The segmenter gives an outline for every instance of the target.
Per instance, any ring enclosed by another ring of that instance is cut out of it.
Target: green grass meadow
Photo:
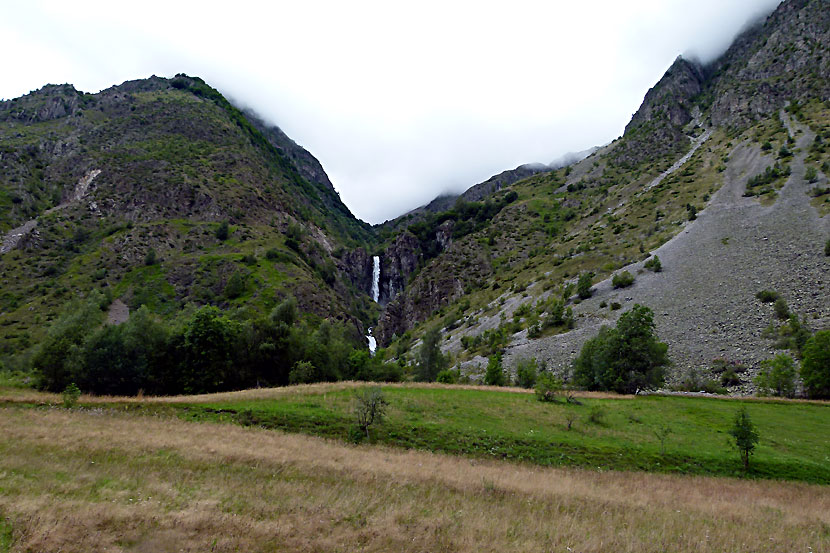
[[[818,403],[654,396],[612,399],[580,398],[581,405],[538,402],[532,394],[504,391],[390,386],[382,388],[389,404],[385,421],[371,427],[371,441],[392,446],[471,456],[504,459],[549,466],[578,466],[588,468],[797,480],[830,485],[830,405]],[[300,391],[271,400],[247,400],[178,404],[172,408],[177,416],[193,421],[208,420],[278,429],[347,441],[353,424],[353,390],[332,388],[325,391]],[[749,474],[744,473],[729,433],[736,411],[744,404],[761,437],[752,459]],[[669,432],[662,442],[657,433],[668,426]],[[154,409],[147,403],[138,409]]]

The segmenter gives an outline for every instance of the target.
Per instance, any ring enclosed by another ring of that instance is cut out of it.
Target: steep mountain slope
[[[770,354],[774,339],[764,337],[788,328],[764,330],[773,322],[771,310],[753,298],[762,288],[776,288],[813,330],[829,325],[826,263],[822,249],[828,234],[824,196],[828,157],[822,141],[827,139],[830,26],[825,1],[786,1],[763,23],[740,36],[722,58],[707,68],[679,57],[646,97],[621,138],[566,170],[533,176],[506,188],[518,198],[504,207],[488,224],[441,244],[439,256],[423,256],[403,292],[394,297],[383,312],[375,335],[403,356],[421,330],[438,324],[445,331],[444,349],[463,365],[479,371],[489,353],[505,350],[508,366],[529,355],[563,368],[570,364],[581,343],[604,323],[612,323],[620,313],[607,307],[637,301],[653,307],[676,364],[675,373],[710,365],[719,356],[755,366]],[[599,293],[597,299],[581,302],[573,294],[576,275],[592,271]],[[453,210],[432,218],[430,232],[453,237],[453,227],[464,218]],[[635,274],[635,286],[609,293],[606,278],[622,268]],[[554,299],[564,297],[575,314],[575,330],[560,321]],[[666,268],[662,273],[640,272],[651,251],[658,253]]]
[[[345,275],[348,267],[339,258],[345,250],[372,243],[372,227],[355,219],[342,202],[316,159],[282,133],[250,114],[243,114],[200,79],[180,75],[173,79],[152,78],[124,83],[93,95],[81,93],[69,85],[47,86],[24,97],[0,103],[0,231],[3,235],[0,253],[0,349],[6,353],[18,352],[37,340],[46,323],[66,300],[98,287],[133,308],[145,304],[161,314],[171,314],[190,301],[247,310],[266,311],[288,293],[296,296],[303,311],[350,320],[369,319],[370,304]]]

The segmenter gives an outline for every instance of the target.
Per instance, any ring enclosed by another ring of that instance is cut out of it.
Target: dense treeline
[[[295,300],[288,297],[267,316],[239,321],[231,319],[216,307],[208,306],[186,310],[175,321],[168,323],[156,318],[145,306],[132,313],[128,321],[120,325],[102,325],[107,302],[103,295],[94,292],[86,301],[73,301],[51,327],[46,338],[38,347],[32,360],[40,388],[60,392],[73,381],[85,392],[114,395],[133,395],[140,391],[154,395],[211,392],[297,383],[347,379],[397,381],[402,378],[402,367],[370,356],[365,347],[351,338],[344,325],[323,320],[315,327],[300,318]]]

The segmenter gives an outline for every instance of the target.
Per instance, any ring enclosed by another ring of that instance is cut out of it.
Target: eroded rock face
[[[342,269],[357,289],[368,294],[370,293],[372,282],[372,257],[362,248],[355,249],[345,253],[342,258]]]
[[[830,94],[830,57],[821,54],[830,42],[830,10],[825,0],[789,0],[781,4],[762,26],[754,28],[740,36],[710,70],[713,74],[711,83],[713,102],[711,112],[712,123],[721,126],[742,126],[760,117],[774,113],[789,101],[811,98],[827,98]]]
[[[386,249],[381,257],[380,285],[379,304],[385,305],[394,299],[396,295],[404,289],[410,276],[416,271],[423,258],[418,239],[409,232],[404,232],[398,236],[394,242]]]

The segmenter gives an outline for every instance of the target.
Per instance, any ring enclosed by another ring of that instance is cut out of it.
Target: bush
[[[768,290],[762,290],[757,293],[756,296],[757,299],[764,303],[774,303],[780,297],[778,293],[774,291]]]
[[[245,278],[239,272],[235,272],[229,279],[224,289],[225,296],[229,299],[235,299],[243,295],[245,292],[246,287],[245,282]]]
[[[154,249],[150,249],[147,253],[144,260],[144,264],[147,266],[151,266],[157,264],[157,255]]]
[[[701,392],[722,395],[727,393],[727,390],[717,381],[710,378],[701,377],[700,373],[694,369],[690,369],[680,383],[672,387],[675,391],[693,392]]]
[[[661,262],[658,256],[656,255],[644,263],[644,267],[654,272],[662,272],[662,267]]]
[[[739,385],[743,382],[738,374],[734,368],[728,368],[722,373],[720,377],[720,381],[721,385],[725,387],[730,386],[735,386]]]
[[[830,256],[830,240],[829,238],[825,244],[824,251],[825,256]]]
[[[814,398],[830,398],[830,330],[821,330],[814,335],[804,344],[801,371],[801,377],[809,397]]]
[[[516,370],[516,382],[518,386],[529,389],[535,386],[537,378],[537,363],[535,358],[523,359],[518,362]]]
[[[80,398],[81,392],[77,385],[73,382],[66,387],[62,393],[62,400],[64,408],[71,408],[75,406],[79,398]]]
[[[563,382],[551,372],[544,371],[539,373],[535,387],[535,393],[537,400],[545,402],[551,402],[555,401],[558,394],[563,390]]]
[[[223,241],[227,240],[229,237],[229,226],[227,221],[223,221],[217,228],[215,232],[215,236],[218,240]]]
[[[489,357],[484,379],[484,384],[492,386],[505,386],[507,383],[502,365],[501,354],[494,354]]]
[[[756,377],[755,382],[759,389],[760,395],[770,395],[782,397],[793,397],[795,390],[795,377],[796,373],[793,359],[788,354],[780,354],[772,359],[767,359],[761,363],[762,369]]]
[[[778,319],[785,320],[789,318],[790,314],[788,306],[786,302],[783,298],[779,297],[775,300],[773,308],[775,314]]]
[[[581,274],[578,280],[577,287],[577,293],[580,299],[586,299],[592,296],[592,291],[592,273],[586,272]]]
[[[305,361],[298,361],[291,370],[289,374],[289,382],[292,384],[299,384],[316,382],[318,380],[315,368],[311,362]]]
[[[573,363],[574,377],[578,385],[590,390],[611,390],[621,393],[633,393],[639,389],[657,388],[664,383],[665,368],[669,363],[666,344],[657,341],[652,311],[647,307],[637,304],[631,310],[621,315],[615,328],[602,327],[598,335],[588,340],[583,346],[579,355]]]
[[[601,425],[605,425],[606,423],[605,417],[607,412],[599,405],[595,405],[591,407],[588,416],[588,421],[594,424]]]
[[[450,369],[446,369],[439,372],[436,378],[436,382],[440,383],[449,384],[456,384],[460,376],[460,372]]]
[[[635,278],[630,272],[626,271],[622,271],[621,273],[618,273],[613,276],[612,281],[614,288],[624,288],[632,285],[635,279]]]

